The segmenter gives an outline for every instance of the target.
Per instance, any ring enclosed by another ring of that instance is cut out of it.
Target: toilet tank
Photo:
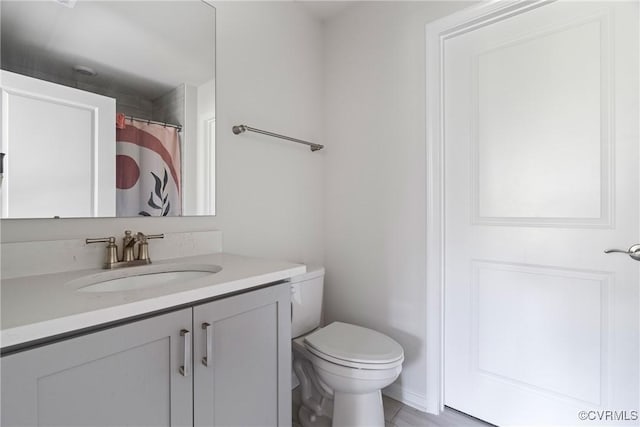
[[[307,273],[297,276],[291,278],[291,280],[292,338],[296,338],[309,332],[320,326],[322,309],[324,275],[325,271],[323,267],[313,267],[307,266]]]

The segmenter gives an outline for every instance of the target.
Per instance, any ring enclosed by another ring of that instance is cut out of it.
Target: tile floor
[[[383,396],[383,401],[386,427],[463,427],[491,427],[492,425],[452,409],[446,407],[444,412],[438,416],[424,413],[390,398]]]
[[[444,412],[437,416],[424,413],[390,398],[383,396],[383,400],[385,420],[386,427],[464,427],[491,427],[492,425],[447,407]],[[293,401],[293,427],[300,427],[297,418],[297,414],[300,403],[299,387],[292,391]]]

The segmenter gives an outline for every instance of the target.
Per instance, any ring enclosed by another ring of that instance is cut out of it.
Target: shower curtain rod
[[[148,124],[156,124],[161,125],[165,127],[171,127],[176,128],[178,132],[181,132],[182,128],[182,126],[173,124],[146,119],[133,117],[134,116],[126,116],[125,114],[125,118],[134,121],[142,122],[146,122]]]
[[[237,125],[232,127],[232,130],[235,135],[238,135],[246,131],[248,131],[262,134],[295,142],[301,144],[308,145],[312,152],[320,150],[325,147],[322,145],[309,142],[295,138],[290,137],[254,128],[244,125]]]

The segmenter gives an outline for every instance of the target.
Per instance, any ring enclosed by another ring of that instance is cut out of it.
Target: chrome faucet
[[[150,264],[151,260],[149,256],[148,239],[153,239],[164,238],[164,234],[148,235],[138,232],[134,236],[130,230],[126,230],[123,239],[123,255],[121,259],[118,256],[118,249],[115,237],[99,238],[86,238],[86,244],[97,243],[107,243],[106,260],[105,258],[104,268],[109,269]],[[136,243],[138,246],[138,255],[134,257],[134,250]]]

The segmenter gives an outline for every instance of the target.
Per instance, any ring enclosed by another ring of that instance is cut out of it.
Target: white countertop
[[[78,292],[83,277],[107,271],[99,269],[93,269],[15,278],[1,281],[0,290],[0,348],[6,348],[57,335],[141,315],[239,291],[302,274],[306,271],[306,267],[300,264],[260,259],[222,253],[156,261],[153,265],[182,263],[189,264],[212,264],[222,266],[222,271],[204,277],[180,283],[142,289],[116,292]],[[117,271],[132,270],[139,267],[128,267]]]

